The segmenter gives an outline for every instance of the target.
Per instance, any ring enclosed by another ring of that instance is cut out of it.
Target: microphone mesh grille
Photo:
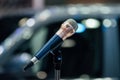
[[[70,24],[74,29],[76,31],[78,27],[77,22],[73,19],[68,19],[67,22],[70,23]]]

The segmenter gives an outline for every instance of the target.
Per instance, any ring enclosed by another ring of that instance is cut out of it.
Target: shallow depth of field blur
[[[55,76],[55,71],[54,67],[53,54],[49,53],[45,56],[39,60],[39,62],[26,71],[22,71],[24,67],[31,59],[60,28],[62,23],[66,20],[71,18],[77,21],[78,28],[75,34],[63,41],[62,45],[60,47],[62,58],[62,62],[60,72],[60,76],[61,80],[119,80],[120,76],[120,0],[0,0],[0,80],[54,80]]]

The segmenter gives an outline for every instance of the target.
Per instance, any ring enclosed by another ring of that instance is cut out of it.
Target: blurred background
[[[57,31],[65,20],[69,18],[72,18],[77,21],[78,25],[78,29],[74,35],[64,41],[61,47],[62,60],[61,71],[61,80],[119,80],[120,74],[120,57],[119,53],[120,53],[120,26],[120,0],[0,0],[0,80],[54,80],[54,75],[53,58],[52,54],[48,54],[35,65],[24,73],[23,69],[24,67],[36,53]]]

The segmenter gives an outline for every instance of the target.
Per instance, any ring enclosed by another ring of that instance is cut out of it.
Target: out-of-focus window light
[[[108,7],[104,6],[103,5],[100,9],[101,13],[106,14],[112,13],[111,12],[112,10]]]
[[[86,19],[81,22],[87,27],[85,28],[91,29],[95,29],[100,27],[100,21],[96,19],[90,18],[91,19]]]
[[[103,78],[96,78],[92,80],[114,80],[114,79],[107,77]]]
[[[25,33],[24,31],[24,35],[23,33],[22,38],[27,40],[30,39],[33,33],[33,31],[32,30],[28,28],[28,30],[27,28]]]
[[[0,46],[0,56],[2,54],[4,50],[3,46]]]
[[[25,52],[20,55],[20,59],[24,62],[26,62],[27,60],[27,62],[31,59],[31,55],[28,53]]]
[[[87,74],[83,74],[79,77],[81,78],[85,80],[85,79],[88,80],[90,79],[90,76]]]
[[[78,13],[78,11],[76,7],[72,7],[68,8],[68,13],[72,15],[74,15]]]
[[[41,71],[36,74],[39,79],[46,79],[47,75],[47,73],[43,71]]]
[[[89,7],[81,7],[80,9],[80,13],[83,14],[90,14],[91,11]]]
[[[28,19],[26,23],[28,27],[31,27],[35,24],[35,20],[33,18],[29,18],[31,19]]]
[[[92,79],[95,80],[104,80],[104,78],[94,78],[96,79]]]
[[[107,78],[104,78],[104,80],[114,80],[114,77],[113,79],[109,77],[105,77]]]
[[[82,24],[78,23],[78,30],[77,28],[76,33],[81,33],[85,31],[86,29],[86,27]]]
[[[117,25],[117,23],[115,19],[104,19],[103,22],[103,26],[107,28],[114,27],[118,26]]]
[[[28,19],[29,18],[24,18],[20,19],[20,21],[18,23],[20,27],[23,27]]]
[[[52,14],[50,10],[46,10],[36,16],[37,18],[38,16],[41,21],[46,21]]]
[[[76,44],[76,42],[72,39],[67,39],[63,42],[62,47],[65,48],[70,48],[75,46]]]

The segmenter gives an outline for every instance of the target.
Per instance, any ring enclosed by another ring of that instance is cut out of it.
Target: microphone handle
[[[49,51],[56,49],[63,41],[61,37],[58,36],[60,35],[55,34],[43,47],[41,50],[39,50],[35,56],[38,60],[43,57],[49,53]]]

